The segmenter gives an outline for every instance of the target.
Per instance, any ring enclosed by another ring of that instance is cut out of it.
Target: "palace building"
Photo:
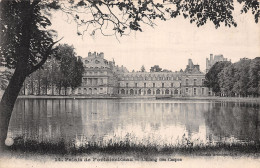
[[[210,59],[206,58],[206,74],[212,66],[217,62],[224,61],[228,61],[226,57],[225,59],[224,56],[222,54],[216,55],[215,54],[213,58],[213,54],[210,54]],[[230,61],[231,63],[231,60]]]
[[[104,53],[93,53],[89,52],[87,58],[81,58],[83,63],[84,63],[85,71],[83,75],[82,82],[81,86],[75,90],[74,94],[90,96],[97,95],[117,96],[121,97],[130,96],[159,96],[163,95],[174,96],[207,96],[212,94],[209,88],[204,86],[205,74],[200,71],[199,65],[194,65],[191,59],[189,59],[186,69],[174,72],[129,72],[124,66],[118,67],[120,66],[115,65],[115,61],[107,61],[104,57]]]

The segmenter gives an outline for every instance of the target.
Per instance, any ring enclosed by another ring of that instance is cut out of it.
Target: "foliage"
[[[62,74],[61,83],[62,85],[65,89],[65,91],[67,87],[71,87],[74,88],[80,85],[81,83],[82,75],[84,70],[83,63],[75,57],[74,47],[66,45],[59,45],[58,48],[58,53],[57,51],[58,57],[62,58],[61,59],[60,66],[61,76]]]
[[[50,9],[61,10],[73,19],[77,23],[78,35],[83,35],[90,27],[91,35],[95,35],[95,31],[99,31],[104,35],[122,35],[130,33],[131,30],[138,31],[142,31],[141,24],[146,24],[151,26],[155,25],[153,21],[159,19],[164,21],[182,15],[198,26],[204,25],[208,20],[214,23],[217,29],[222,22],[227,26],[236,26],[232,13],[234,9],[232,0],[226,0],[222,1],[216,0],[197,0],[193,1],[187,0],[162,0],[158,2],[151,0],[140,0],[136,1],[128,0],[117,0],[113,1],[109,0],[81,0],[77,1],[73,0],[64,1],[52,0],[2,0],[0,3],[0,66],[16,69],[9,83],[1,100],[0,107],[1,130],[0,134],[0,148],[4,147],[4,141],[6,137],[9,123],[11,116],[14,104],[25,80],[27,76],[43,66],[54,50],[52,47],[57,43],[52,40],[55,36],[55,31],[46,29],[52,24],[48,17],[52,14],[48,10]],[[253,0],[250,2],[246,0],[236,0],[244,5],[242,11],[246,12],[251,9],[255,18],[255,22],[258,22],[259,14],[259,4],[258,0]],[[112,34],[106,33],[105,30],[112,30]]]
[[[63,44],[58,46],[56,51],[52,58],[48,60],[45,64],[42,69],[38,70],[29,76],[31,77],[27,79],[26,83],[29,83],[28,87],[27,87],[31,94],[35,94],[34,91],[34,85],[30,85],[30,83],[37,83],[38,85],[37,91],[38,91],[37,95],[47,94],[50,86],[52,90],[52,94],[56,94],[54,93],[54,89],[58,89],[60,94],[61,89],[64,88],[66,93],[67,88],[70,87],[73,89],[81,85],[82,75],[84,71],[84,67],[82,61],[75,56],[76,54],[73,47],[66,44]]]
[[[162,70],[163,69],[158,66],[160,65],[155,65],[150,68],[150,72],[161,72]]]
[[[163,69],[162,72],[172,72],[172,71],[167,69]]]
[[[256,56],[256,58],[251,60],[251,59],[244,58],[242,59],[238,62],[231,64],[232,63],[218,62],[213,65],[213,66],[206,75],[206,79],[205,83],[207,87],[211,87],[216,94],[220,94],[220,93],[225,96],[241,96],[245,97],[250,95],[253,96],[259,96],[260,94],[260,58]]]
[[[120,36],[128,34],[133,30],[136,31],[142,31],[142,26],[144,25],[155,26],[154,20],[161,20],[165,21],[182,15],[185,19],[189,19],[190,23],[195,23],[198,27],[203,25],[210,21],[218,28],[222,24],[229,27],[238,25],[233,18],[234,0],[225,0],[221,1],[217,0],[158,0],[159,1],[151,0],[138,0],[134,1],[130,0],[113,0],[115,1],[107,0],[83,0],[75,1],[73,0],[68,3],[56,1],[53,1],[52,5],[56,9],[60,9],[70,17],[77,23],[78,35],[83,35],[87,32],[91,35],[95,35],[97,31],[104,35],[118,35]],[[236,0],[243,5],[240,13],[246,13],[251,10],[257,24],[259,17],[259,4],[258,0],[254,0],[250,1],[246,0]]]
[[[0,46],[0,65],[3,66],[14,69],[17,66],[18,62],[22,62],[26,63],[25,70],[24,74],[28,75],[43,65],[43,64],[51,52],[51,48],[53,45],[53,36],[55,32],[54,30],[47,30],[46,28],[52,24],[49,19],[41,13],[40,0],[35,0],[31,3],[27,1],[3,0],[0,5],[1,5],[0,16],[0,31],[0,35],[1,39]]]
[[[223,69],[224,68],[230,65],[232,63],[225,61],[221,62],[219,62],[215,63],[209,71],[205,76],[205,83],[204,83],[206,87],[208,87],[212,88],[212,91],[218,94],[220,93],[219,79],[217,77],[218,75]]]
[[[249,73],[248,90],[248,94],[252,95],[256,95],[256,94],[260,95],[260,57],[258,57],[253,60],[252,61],[249,68]]]

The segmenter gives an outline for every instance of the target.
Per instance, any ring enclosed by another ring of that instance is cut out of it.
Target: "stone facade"
[[[119,84],[119,92],[118,94],[122,96],[127,95],[176,95],[180,95],[181,93],[181,73],[173,72],[135,72],[131,73],[123,73],[119,74],[118,82]]]
[[[190,58],[185,71],[182,70],[174,72],[129,72],[125,67],[121,66],[122,67],[116,66],[114,61],[107,61],[104,57],[104,53],[88,53],[88,58],[82,58],[85,67],[85,71],[83,75],[82,81],[82,85],[76,89],[75,94],[82,95],[110,95],[123,97],[126,96],[156,96],[160,95],[179,96],[207,96],[212,94],[209,89],[203,85],[205,78],[205,74],[200,71],[199,65],[194,65]]]
[[[77,87],[77,94],[86,95],[113,95],[117,93],[117,80],[116,75],[114,71],[114,62],[110,62],[105,59],[104,58],[104,53],[99,53],[93,52],[95,53],[88,53],[88,57],[87,58],[83,58],[82,61],[84,64],[85,71],[83,75],[81,87]]]

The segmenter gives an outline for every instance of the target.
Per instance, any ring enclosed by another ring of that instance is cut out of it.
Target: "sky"
[[[241,7],[236,5],[235,8],[234,17],[238,25],[237,27],[226,27],[223,25],[218,29],[210,22],[203,26],[198,28],[195,24],[190,24],[189,20],[179,17],[166,21],[155,21],[156,25],[154,28],[146,26],[143,27],[143,32],[133,32],[128,36],[119,37],[118,39],[114,36],[105,36],[97,32],[94,37],[87,34],[83,36],[78,36],[77,33],[76,24],[72,21],[67,21],[67,16],[61,13],[56,13],[52,18],[53,29],[57,30],[59,37],[64,37],[60,43],[66,43],[74,46],[75,49],[78,56],[87,57],[88,52],[104,52],[105,59],[111,61],[113,58],[118,66],[124,65],[129,71],[134,70],[138,72],[143,64],[148,72],[152,65],[158,65],[162,68],[174,71],[178,71],[185,68],[188,62],[188,59],[192,59],[194,64],[199,64],[203,72],[206,67],[206,58],[209,58],[209,54],[222,54],[233,62],[239,61],[240,58],[254,58],[260,56],[260,26],[254,22],[254,17],[250,14],[240,14],[239,10]]]

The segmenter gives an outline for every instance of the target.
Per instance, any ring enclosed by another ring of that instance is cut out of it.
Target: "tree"
[[[61,87],[64,87],[65,91],[65,96],[67,93],[67,88],[70,87],[73,89],[77,87],[81,84],[82,75],[84,71],[84,67],[82,61],[75,56],[76,54],[73,47],[66,44],[62,45],[59,45],[57,51],[57,57],[59,57],[61,58],[60,65],[61,76],[60,81]]]
[[[260,65],[260,57],[256,57],[258,58],[253,59],[251,62],[249,69],[249,74],[248,89],[248,93],[251,95],[255,96],[259,96],[260,94]]]
[[[240,62],[234,63],[235,73],[233,77],[235,81],[233,87],[233,92],[234,92],[236,96],[242,96],[244,97],[248,95],[248,90],[249,72],[249,68],[251,61],[250,59],[244,58],[239,61]]]
[[[155,65],[150,68],[150,72],[161,72],[162,70],[163,69],[158,66],[160,65]]]
[[[80,58],[76,58],[75,62],[75,66],[73,72],[73,80],[71,84],[71,88],[74,89],[79,86],[80,86],[82,82],[82,78],[84,71],[84,66],[82,60]]]
[[[141,70],[141,72],[146,72],[144,65],[142,65]]]
[[[2,0],[0,3],[0,35],[1,39],[0,44],[0,54],[1,66],[4,66],[8,68],[15,69],[12,77],[2,97],[0,105],[0,148],[4,147],[4,142],[6,138],[8,127],[14,104],[25,80],[25,78],[38,69],[43,65],[53,50],[52,48],[55,43],[53,40],[53,31],[45,29],[51,24],[50,20],[41,12],[40,0],[26,1]]]
[[[233,5],[233,1],[203,0],[190,1],[186,0],[163,0],[159,3],[152,0],[137,1],[125,0],[126,1],[117,0],[113,1],[109,0],[82,0],[78,1],[70,0],[66,1],[30,0],[2,0],[0,3],[0,55],[1,65],[10,68],[15,69],[14,73],[1,100],[0,107],[1,111],[0,113],[1,117],[0,126],[1,130],[0,137],[0,148],[4,147],[4,143],[7,133],[9,122],[15,102],[26,77],[41,67],[46,61],[53,51],[53,46],[57,43],[53,41],[54,31],[48,31],[47,28],[51,23],[47,16],[51,14],[47,9],[58,9],[71,16],[77,24],[78,31],[78,35],[83,35],[88,29],[79,30],[83,27],[90,28],[92,36],[98,31],[105,35],[121,35],[128,34],[131,30],[138,31],[142,31],[141,24],[147,24],[151,26],[155,25],[153,20],[157,19],[166,20],[169,18],[174,18],[181,15],[185,18],[189,19],[191,23],[195,23],[198,26],[202,26],[208,21],[212,21],[218,29],[221,23],[227,26],[237,26],[231,13],[234,9]],[[258,0],[246,1],[248,0],[236,0],[240,3],[244,3],[242,11],[246,13],[247,11],[251,10],[257,24],[259,16],[259,4]],[[108,29],[111,30],[112,34],[104,32]]]
[[[52,56],[52,58],[47,60],[43,67],[39,69],[30,75],[30,77],[26,79],[25,83],[30,85],[27,87],[30,92],[30,94],[43,95],[43,94],[47,95],[50,86],[51,86],[52,94],[54,94],[54,87],[59,89],[59,94],[61,94],[61,89],[64,88],[66,93],[66,88],[70,86],[73,90],[74,89],[80,85],[84,68],[83,64],[80,58],[75,57],[74,47],[64,44],[58,46],[56,51]],[[36,85],[37,85],[35,91],[34,88],[35,84]]]
[[[167,69],[163,69],[162,72],[172,72],[172,71]]]
[[[205,76],[205,86],[213,89],[211,90],[216,93],[218,96],[220,93],[219,79],[218,76],[223,69],[231,64],[231,63],[227,61],[222,61],[224,62],[218,62],[213,65],[210,69],[209,71]]]
[[[228,65],[230,66],[224,67],[224,69],[217,75],[219,76],[217,76],[220,88],[220,90],[222,94],[222,95],[227,96],[234,96],[233,88],[235,81],[234,75],[235,73],[235,69],[233,64]]]

